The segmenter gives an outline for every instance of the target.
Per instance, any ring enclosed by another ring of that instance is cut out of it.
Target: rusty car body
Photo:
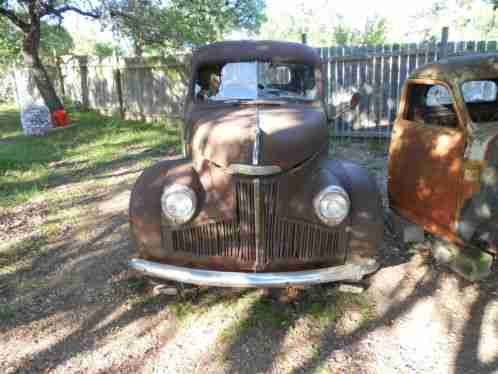
[[[262,41],[217,42],[200,48],[193,54],[191,69],[192,75],[185,107],[184,130],[185,157],[160,162],[143,172],[133,190],[130,203],[130,219],[131,229],[140,255],[131,261],[131,267],[147,275],[188,283],[213,286],[246,287],[283,287],[293,285],[305,285],[342,280],[358,281],[379,267],[376,259],[377,249],[383,234],[383,219],[381,198],[375,181],[364,169],[350,162],[330,158],[327,114],[323,97],[322,62],[315,50],[302,44]]]
[[[498,239],[498,104],[497,100],[498,70],[498,53],[475,56],[465,56],[451,58],[427,65],[415,71],[404,84],[399,111],[394,127],[390,149],[388,186],[390,206],[394,212],[434,234],[459,246],[478,249],[496,254]]]

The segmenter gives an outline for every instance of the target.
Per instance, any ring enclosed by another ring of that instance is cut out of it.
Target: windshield
[[[461,86],[462,94],[472,120],[472,121],[477,123],[482,122],[489,122],[498,121],[497,82],[498,84],[498,79],[494,80],[477,80],[464,82]]]
[[[309,65],[285,63],[255,62],[237,62],[224,64],[223,66],[204,66],[198,71],[195,86],[195,99],[203,101],[250,100],[271,100],[275,99],[282,100],[317,100],[317,91],[314,67]]]

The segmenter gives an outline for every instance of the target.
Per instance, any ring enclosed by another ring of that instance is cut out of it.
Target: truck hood
[[[228,167],[233,164],[242,164],[253,165],[253,152],[256,145],[256,131],[260,129],[259,156],[258,165],[271,166],[278,166],[284,170],[291,168],[310,157],[315,153],[328,145],[328,131],[325,114],[320,108],[302,105],[295,106],[257,105],[243,106],[197,110],[191,119],[193,126],[192,149],[194,159],[200,157],[207,159],[216,164],[223,167]]]

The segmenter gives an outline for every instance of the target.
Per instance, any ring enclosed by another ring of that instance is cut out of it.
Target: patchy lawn
[[[470,284],[436,266],[429,255],[431,241],[414,246],[403,246],[387,229],[385,245],[380,249],[384,267],[369,280],[370,290],[360,295],[342,294],[334,284],[304,289],[291,288],[279,291],[226,289],[182,286],[178,296],[153,295],[150,282],[129,273],[126,264],[135,251],[128,235],[127,208],[130,190],[141,171],[150,164],[178,152],[178,124],[170,122],[151,124],[106,118],[93,113],[72,113],[79,125],[41,138],[27,138],[20,131],[19,114],[10,108],[0,108],[0,373],[153,373],[260,373],[492,373],[498,371],[498,278],[496,272],[486,283]],[[332,151],[340,157],[352,159],[369,168],[385,193],[386,171],[386,145],[381,143],[343,143]]]
[[[133,161],[138,161],[135,166],[144,168],[151,157],[175,152],[175,147],[178,143],[177,128],[163,123],[147,124],[134,121],[121,121],[117,119],[102,117],[95,113],[71,113],[71,118],[78,124],[63,131],[57,131],[45,137],[27,137],[22,134],[18,113],[12,110],[0,110],[0,207],[7,207],[30,201],[37,197],[44,200],[51,198],[50,193],[55,187],[71,183],[94,179],[96,171],[101,173]]]

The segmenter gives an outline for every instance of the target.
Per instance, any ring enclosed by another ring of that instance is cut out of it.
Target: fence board
[[[398,103],[399,78],[399,56],[400,48],[399,44],[395,44],[392,49],[393,55],[391,65],[391,89],[388,101],[389,113],[389,120],[388,124],[393,123],[396,116],[396,111]]]
[[[369,58],[367,61],[366,71],[367,79],[363,91],[367,93],[367,119],[369,128],[373,127],[376,122],[375,121],[374,102],[372,93],[374,89],[374,67],[375,67],[373,58]],[[374,47],[367,47],[367,54],[371,54],[375,51]]]

